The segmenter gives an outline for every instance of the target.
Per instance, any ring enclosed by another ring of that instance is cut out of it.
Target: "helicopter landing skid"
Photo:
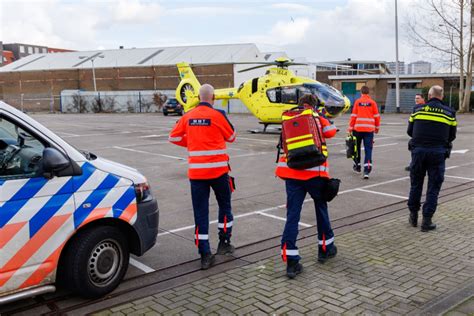
[[[281,132],[281,127],[277,127],[268,129],[268,125],[270,125],[271,124],[266,124],[260,123],[264,125],[263,129],[256,129],[248,130],[250,133],[255,134],[280,134]]]

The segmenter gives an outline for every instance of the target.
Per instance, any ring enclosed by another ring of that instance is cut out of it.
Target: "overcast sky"
[[[225,43],[256,43],[262,51],[285,51],[292,57],[306,57],[311,61],[330,61],[348,59],[395,60],[395,17],[394,0],[314,0],[310,1],[242,0],[231,1],[183,0],[31,0],[0,0],[0,40],[7,42],[17,42],[80,50],[113,49],[122,45],[128,48]],[[405,39],[402,26],[400,29],[400,60],[408,62],[429,58],[413,50]],[[412,3],[419,0],[399,0],[400,24],[413,8]]]

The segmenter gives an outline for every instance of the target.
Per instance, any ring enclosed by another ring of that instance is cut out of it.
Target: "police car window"
[[[25,178],[29,178],[39,176],[42,154],[45,147],[38,139],[17,125],[1,117],[0,118],[0,179],[5,180]]]

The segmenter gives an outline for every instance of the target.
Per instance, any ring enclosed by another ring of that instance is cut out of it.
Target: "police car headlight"
[[[153,197],[152,196],[149,184],[145,182],[146,183],[136,184],[135,187],[135,191],[136,195],[137,203],[141,203],[151,201]]]

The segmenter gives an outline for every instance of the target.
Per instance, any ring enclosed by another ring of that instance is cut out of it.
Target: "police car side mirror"
[[[45,178],[52,178],[55,172],[61,171],[69,166],[70,162],[62,153],[55,149],[50,147],[44,149],[43,154],[43,170]]]

